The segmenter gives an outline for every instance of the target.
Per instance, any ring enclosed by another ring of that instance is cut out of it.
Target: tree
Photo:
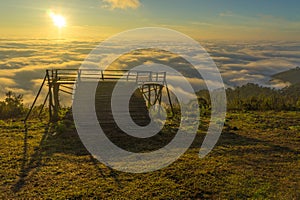
[[[6,93],[6,97],[4,101],[0,101],[0,119],[2,119],[17,118],[23,116],[25,112],[25,109],[23,103],[23,95],[19,94],[18,95],[14,93],[11,91],[10,91]]]

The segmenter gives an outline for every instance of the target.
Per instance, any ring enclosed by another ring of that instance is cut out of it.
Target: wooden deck
[[[35,99],[24,121],[25,123],[29,117],[31,112],[35,105],[44,87],[48,85],[48,93],[45,98],[41,111],[42,111],[48,101],[49,115],[50,121],[54,122],[58,120],[58,112],[60,108],[60,92],[72,95],[74,94],[74,84],[80,83],[82,81],[99,82],[96,94],[97,103],[102,104],[101,109],[110,108],[110,104],[111,93],[117,81],[122,81],[126,84],[135,84],[141,89],[135,91],[130,102],[130,107],[133,120],[139,125],[147,125],[149,122],[147,107],[157,103],[161,104],[161,91],[164,86],[167,90],[170,105],[173,111],[172,104],[166,80],[166,72],[137,71],[119,70],[110,70],[88,69],[83,70],[81,69],[53,69],[51,70],[47,70],[43,81]],[[105,120],[110,122],[110,118],[105,117]],[[106,111],[107,116],[110,116],[109,110]],[[103,112],[105,110],[99,110],[99,113]],[[99,119],[101,119],[101,115],[98,115]],[[154,98],[150,97],[154,95]]]

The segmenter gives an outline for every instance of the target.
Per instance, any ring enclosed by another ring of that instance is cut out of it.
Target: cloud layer
[[[45,40],[20,40],[0,39],[0,99],[2,99],[5,93],[9,90],[19,93],[24,94],[25,99],[25,103],[30,103],[42,81],[46,69],[59,68],[79,68],[82,62],[88,54],[100,41],[83,41]],[[277,81],[270,82],[271,76],[276,73],[300,66],[300,42],[241,42],[237,43],[227,42],[202,41],[201,44],[208,52],[214,60],[218,67],[225,83],[227,87],[235,86],[239,86],[250,82],[272,87],[282,87],[287,85]],[[179,69],[184,69],[187,65],[183,60],[171,54],[162,55],[156,52],[146,53],[155,60],[163,64],[176,66]],[[123,60],[116,63],[120,66],[135,65],[150,62],[142,52],[132,55],[126,55]],[[194,84],[204,84],[194,79],[190,77]],[[188,52],[190,47],[182,46],[179,48],[185,48]],[[119,49],[118,44],[115,44],[112,48]],[[194,52],[195,59],[198,53]]]

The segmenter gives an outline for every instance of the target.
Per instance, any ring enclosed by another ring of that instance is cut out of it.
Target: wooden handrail
[[[32,111],[39,96],[45,83],[47,79],[47,74],[46,74],[43,80],[42,85],[41,85],[37,94],[35,98],[33,103],[32,104],[29,111],[26,116],[24,120],[25,125],[26,123],[26,122],[28,119]]]
[[[49,79],[63,82],[64,81],[75,81],[80,78],[92,79],[99,80],[97,79],[106,80],[119,79],[123,77],[125,75],[126,80],[131,80],[135,79],[137,83],[138,82],[143,82],[147,81],[154,82],[159,82],[164,83],[166,78],[166,72],[157,72],[137,70],[138,71],[122,70],[110,70],[88,69],[56,69],[54,70],[49,70],[50,74]],[[140,81],[140,79],[144,80]]]

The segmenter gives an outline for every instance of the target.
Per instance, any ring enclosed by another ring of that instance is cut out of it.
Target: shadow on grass
[[[255,138],[245,136],[237,134],[237,133],[229,131],[224,131],[221,136],[216,146],[219,146],[228,147],[228,149],[226,152],[227,155],[239,155],[253,153],[251,154],[255,154],[262,153],[260,154],[280,153],[291,153],[296,155],[300,153],[300,152],[296,150],[289,147],[279,145],[275,144],[271,141],[267,141]],[[230,147],[234,147],[236,146],[240,146],[242,148],[235,149],[237,148],[230,149]],[[255,148],[255,146],[263,146],[268,148],[261,148],[259,147]],[[242,147],[247,147],[247,146],[251,148],[244,148]]]
[[[28,128],[25,124],[24,133],[23,154],[21,167],[19,175],[19,178],[12,188],[12,192],[16,192],[20,191],[27,181],[37,173],[43,164],[43,157],[51,156],[55,153],[59,153],[70,154],[78,156],[89,156],[91,162],[102,177],[105,179],[109,177],[113,178],[120,188],[121,186],[117,172],[110,168],[107,168],[111,171],[109,175],[105,175],[101,168],[98,165],[99,161],[94,158],[85,148],[76,132],[69,132],[58,134],[52,133],[51,128],[51,124],[46,124],[43,133],[39,146],[34,148],[34,152],[30,157],[28,154]]]
[[[45,127],[45,129],[41,140],[39,144],[39,148],[36,149],[34,153],[31,157],[29,162],[27,165],[28,159],[28,128],[26,124],[24,130],[24,135],[23,154],[22,163],[20,172],[19,179],[12,189],[14,193],[15,192],[18,192],[25,184],[25,180],[29,173],[34,169],[35,169],[35,173],[36,173],[41,165],[42,156],[41,155],[40,147],[41,147],[44,145],[46,137],[48,133],[49,128],[49,124],[48,123]]]
[[[75,131],[66,132],[62,134],[52,134],[50,130],[50,126],[48,123],[44,129],[42,138],[38,147],[36,147],[34,152],[30,157],[28,154],[28,127],[25,127],[24,135],[23,156],[19,178],[12,188],[13,193],[21,190],[24,185],[38,172],[43,163],[43,157],[51,156],[56,153],[61,153],[79,156],[89,156],[91,162],[101,177],[105,179],[108,178],[113,178],[117,184],[119,188],[123,188],[118,177],[118,172],[109,168],[110,172],[109,174],[105,173],[99,166],[99,161],[92,156],[85,148],[81,142],[79,137]],[[220,146],[227,147],[222,151],[212,151],[210,156],[219,155],[225,156],[230,155],[237,155],[263,153],[263,154],[278,153],[288,153],[299,154],[299,151],[287,147],[274,144],[272,141],[266,141],[255,138],[252,138],[240,135],[230,130],[224,130],[216,146],[216,147]],[[205,136],[205,129],[201,134],[197,134],[195,140],[191,146],[191,148],[200,148],[201,145]],[[241,150],[233,147],[245,147],[248,146],[252,147]],[[255,145],[262,145],[270,148],[256,148]],[[285,159],[289,159],[287,156]]]

